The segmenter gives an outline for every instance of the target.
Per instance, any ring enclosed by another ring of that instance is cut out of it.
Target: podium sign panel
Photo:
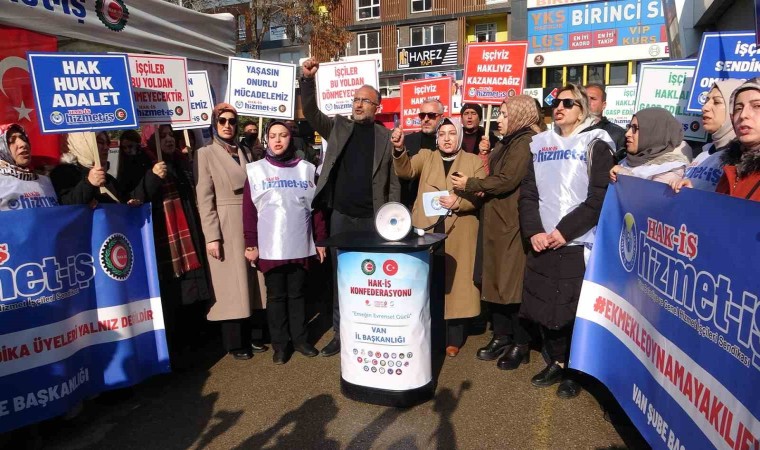
[[[405,253],[346,251],[338,250],[338,278],[341,319],[340,331],[341,343],[341,376],[347,382],[364,387],[403,391],[423,387],[432,381],[432,373],[430,338],[431,320],[429,302],[429,275],[430,255],[427,250]]]

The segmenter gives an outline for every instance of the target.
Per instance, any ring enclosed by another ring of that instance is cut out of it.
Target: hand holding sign
[[[167,174],[167,167],[165,162],[161,161],[159,162],[158,162],[153,166],[152,171],[155,175],[161,179],[165,179]]]
[[[489,152],[491,147],[490,146],[490,141],[487,135],[484,135],[481,140],[479,144],[479,150],[481,154],[484,154]]]
[[[319,68],[319,63],[313,58],[309,58],[303,62],[302,67],[303,76],[306,78],[313,78],[316,74],[316,73]]]
[[[87,180],[92,186],[97,187],[101,187],[105,186],[106,178],[106,172],[103,168],[97,165],[90,169],[88,175]]]
[[[403,150],[404,146],[404,134],[402,128],[396,128],[392,131],[391,138],[391,142],[395,150],[399,151]]]

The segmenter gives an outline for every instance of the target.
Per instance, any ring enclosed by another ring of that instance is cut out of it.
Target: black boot
[[[509,347],[513,345],[513,339],[509,336],[500,336],[494,335],[490,342],[484,347],[478,349],[476,356],[479,360],[490,361],[497,359],[509,349]]]
[[[305,356],[310,357],[314,357],[318,355],[319,351],[313,346],[307,342],[300,343],[294,344],[294,350],[300,353]]]
[[[513,370],[519,367],[520,364],[526,364],[530,362],[530,344],[516,344],[511,347],[503,356],[498,359],[497,363],[497,367],[502,370]]]
[[[339,336],[337,335],[321,350],[320,355],[327,357],[332,356],[339,353],[341,349],[340,340]]]
[[[559,382],[562,378],[563,373],[563,369],[557,362],[553,362],[548,365],[540,372],[531,379],[531,385],[538,387],[548,387]]]
[[[574,379],[574,375],[572,370],[564,370],[563,378],[558,387],[557,392],[557,396],[563,399],[570,399],[578,396],[582,389],[580,384]]]

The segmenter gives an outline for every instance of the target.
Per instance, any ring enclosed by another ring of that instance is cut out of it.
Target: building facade
[[[402,81],[444,75],[461,80],[464,61],[464,47],[467,42],[496,42],[509,40],[509,22],[510,2],[503,0],[344,0],[335,13],[335,20],[345,24],[353,36],[345,51],[347,57],[367,56],[379,59],[381,93],[388,98],[398,96],[399,85]]]

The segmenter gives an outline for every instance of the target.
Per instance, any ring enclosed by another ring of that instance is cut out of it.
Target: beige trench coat
[[[473,273],[476,251],[478,227],[477,210],[481,202],[472,194],[468,194],[458,191],[461,200],[454,208],[454,213],[445,220],[445,229],[448,236],[445,242],[445,280],[445,319],[467,318],[477,316],[480,312],[480,293],[473,281]],[[438,151],[421,149],[419,153],[410,158],[405,150],[399,158],[394,158],[394,167],[398,176],[405,179],[419,178],[419,188],[412,212],[412,223],[419,228],[424,228],[434,224],[439,216],[425,217],[422,199],[424,193],[447,190],[454,194],[454,189],[450,178],[445,175],[443,164]],[[460,151],[448,173],[458,172],[469,177],[481,178],[486,175],[481,159],[476,155]]]
[[[215,300],[211,306],[207,316],[208,320],[214,321],[250,318],[252,309],[263,309],[266,295],[258,289],[263,285],[263,277],[259,277],[244,256],[245,246],[242,216],[242,199],[246,173],[244,167],[248,158],[239,150],[240,165],[220,145],[213,143],[196,151],[196,190],[202,227],[206,243],[221,241],[223,260],[208,257]]]

